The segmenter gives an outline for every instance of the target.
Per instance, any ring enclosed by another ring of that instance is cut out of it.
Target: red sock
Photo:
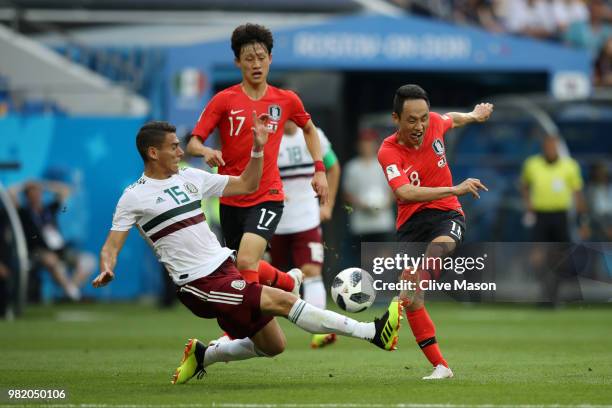
[[[259,275],[259,283],[263,285],[270,286],[289,292],[293,290],[295,283],[293,279],[286,273],[281,271],[262,259],[259,263],[258,271]]]
[[[435,337],[435,327],[433,322],[430,318],[426,309],[423,307],[415,311],[406,310],[406,315],[413,333],[418,344],[428,360],[434,367],[441,364],[448,367],[447,363],[444,359],[441,353]]]
[[[239,271],[241,272],[240,273],[246,282],[250,283],[255,282],[259,282],[259,276],[258,271],[254,270],[244,269]]]

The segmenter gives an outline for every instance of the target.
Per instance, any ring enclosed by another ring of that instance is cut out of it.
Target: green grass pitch
[[[286,352],[273,359],[261,358],[208,367],[208,376],[201,380],[193,379],[185,386],[171,386],[170,378],[181,357],[185,339],[194,336],[206,341],[220,334],[215,321],[198,319],[180,305],[170,310],[158,310],[149,306],[124,304],[70,305],[30,307],[21,320],[0,323],[0,405],[45,404],[64,407],[92,404],[99,406],[129,405],[133,407],[162,406],[274,406],[347,406],[422,404],[430,406],[515,405],[612,405],[612,309],[608,306],[575,306],[555,311],[537,310],[524,306],[496,306],[437,303],[428,307],[436,324],[439,343],[455,374],[455,379],[439,382],[425,382],[420,379],[432,371],[415,343],[405,319],[400,334],[399,350],[390,353],[358,340],[342,338],[333,346],[318,350],[309,349],[309,336],[281,318],[289,342]],[[6,399],[7,389],[67,389],[68,400],[44,401],[18,401]],[[364,321],[381,312],[379,308],[352,316]]]

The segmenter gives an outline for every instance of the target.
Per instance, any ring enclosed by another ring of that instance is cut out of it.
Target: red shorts
[[[216,318],[219,326],[233,338],[239,339],[253,336],[271,321],[274,317],[262,315],[260,308],[260,301],[262,286],[257,283],[248,283],[244,281],[232,260],[228,258],[216,271],[211,274],[188,283],[178,288],[178,296],[182,303],[193,312],[196,316],[209,319]]]
[[[322,265],[324,258],[324,251],[322,243],[322,235],[320,227],[316,227],[306,231],[290,234],[274,235],[270,242],[270,252],[272,264],[279,269],[286,269],[290,266],[296,267],[300,267],[306,264],[313,264]]]

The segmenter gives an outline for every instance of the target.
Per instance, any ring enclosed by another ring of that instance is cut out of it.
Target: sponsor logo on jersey
[[[432,147],[435,153],[440,156],[444,155],[445,151],[444,145],[440,139],[435,139],[433,143],[432,142]]]
[[[282,112],[280,106],[275,104],[276,105],[270,105],[268,108],[268,116],[269,114],[271,120],[276,121],[280,120]]]
[[[161,197],[157,197],[156,204],[159,204],[165,202],[165,200]]]
[[[193,184],[189,182],[184,183],[184,187],[188,192],[192,194],[196,194],[198,192],[198,188]]]
[[[237,290],[243,290],[246,286],[246,282],[243,280],[235,280],[231,282],[232,289],[233,288]]]
[[[391,180],[395,178],[400,176],[401,174],[397,166],[398,165],[392,164],[386,167],[386,172],[388,180]]]

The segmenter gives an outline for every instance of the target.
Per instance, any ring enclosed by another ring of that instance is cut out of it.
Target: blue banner
[[[60,228],[66,239],[75,242],[79,249],[93,253],[97,257],[110,228],[114,208],[124,188],[138,179],[142,172],[142,161],[135,147],[135,136],[143,122],[143,118],[77,118],[46,116],[10,116],[0,119],[0,161],[18,161],[22,167],[17,171],[9,170],[0,172],[0,179],[6,187],[31,179],[54,179],[69,183],[72,188],[72,194],[60,216]],[[87,284],[82,292],[84,296],[108,299],[129,299],[156,291],[160,283],[159,265],[151,251],[136,231],[132,231],[119,258],[115,282],[102,289],[94,289]]]

